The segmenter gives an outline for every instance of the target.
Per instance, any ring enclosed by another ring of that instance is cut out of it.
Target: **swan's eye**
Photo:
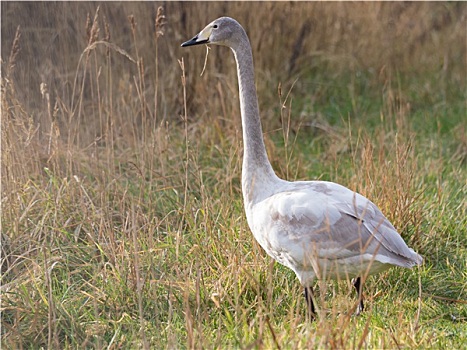
[[[212,26],[214,27],[212,28],[217,29],[218,27],[218,25],[216,24]]]

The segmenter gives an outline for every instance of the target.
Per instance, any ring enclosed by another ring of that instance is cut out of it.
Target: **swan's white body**
[[[395,229],[372,202],[360,195],[340,185],[331,182],[319,181],[290,182],[279,180],[256,198],[244,202],[249,225],[256,239],[267,253],[276,260],[294,271],[303,286],[310,286],[315,277],[322,279],[327,278],[342,279],[381,272],[392,265],[411,267],[421,260],[415,252],[407,246]]]
[[[422,257],[409,248],[392,225],[374,204],[363,196],[335,183],[322,181],[308,181],[288,182],[277,177],[268,160],[263,140],[254,79],[253,61],[250,44],[247,35],[239,23],[229,17],[222,17],[212,22],[196,36],[181,46],[187,46],[205,43],[219,44],[230,47],[234,53],[237,64],[244,145],[244,153],[242,173],[242,185],[245,210],[249,226],[255,238],[267,253],[277,261],[293,270],[304,287],[310,287],[315,278],[344,278],[360,276],[380,272],[391,266],[411,267],[422,263]]]

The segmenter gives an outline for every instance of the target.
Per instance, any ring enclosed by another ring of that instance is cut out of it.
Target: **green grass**
[[[257,60],[258,84],[268,154],[278,175],[291,180],[320,179],[338,182],[371,198],[397,227],[407,243],[426,258],[422,267],[411,270],[396,268],[369,278],[365,285],[366,310],[359,318],[348,315],[357,301],[349,281],[317,283],[319,317],[315,323],[308,323],[302,289],[292,271],[273,262],[254,240],[246,222],[241,195],[241,138],[234,72],[215,75],[227,49],[212,48],[205,77],[194,77],[202,63],[186,59],[187,86],[179,82],[182,73],[174,57],[168,65],[161,54],[160,81],[149,74],[139,74],[132,62],[127,70],[134,74],[128,81],[119,66],[120,53],[91,50],[86,67],[76,68],[77,90],[52,90],[34,105],[21,98],[22,79],[15,79],[12,62],[2,56],[2,212],[1,343],[3,349],[72,348],[384,348],[464,348],[467,335],[467,164],[465,64],[454,60],[446,69],[431,63],[418,68],[416,53],[433,50],[430,40],[402,58],[396,68],[348,67],[343,57],[336,70],[329,52],[306,66],[306,53],[296,63],[304,66],[301,73],[285,79],[267,72],[261,64],[269,61],[263,55]],[[420,7],[423,20],[436,12],[431,7]],[[432,33],[431,38],[446,38],[454,30]],[[263,17],[273,19],[283,10],[275,7]],[[158,86],[158,109],[152,107],[154,86]],[[386,5],[367,4],[377,12],[387,13]],[[165,33],[172,38],[187,34],[171,30]],[[202,12],[204,4],[194,4],[192,10]],[[150,42],[141,32],[135,41]],[[147,65],[153,57],[140,52]],[[282,82],[282,95],[276,95],[278,82]],[[332,10],[321,8],[330,21]],[[66,96],[67,92],[74,96],[74,106]],[[68,57],[76,64],[80,55]],[[148,102],[136,92],[140,88]],[[187,88],[187,102],[182,97]]]

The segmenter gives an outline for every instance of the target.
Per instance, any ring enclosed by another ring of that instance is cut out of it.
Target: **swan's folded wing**
[[[264,227],[270,236],[269,240],[272,244],[286,248],[298,245],[314,247],[316,257],[330,259],[342,259],[363,254],[380,255],[382,260],[401,266],[409,267],[421,261],[419,256],[409,248],[393,226],[373,203],[364,197],[347,189],[343,190],[341,186],[329,187],[330,191],[316,191],[312,185],[301,190],[285,191],[268,198],[264,212],[269,214],[269,218],[263,222],[270,227]]]
[[[282,247],[282,249],[292,249],[298,245],[304,248],[314,249],[314,255],[320,258],[331,259],[341,259],[360,255],[364,252],[371,253],[377,249],[378,241],[374,239],[371,232],[361,219],[342,210],[331,197],[319,192],[308,191],[295,191],[279,193],[269,198],[262,212],[270,216],[265,220],[260,220],[257,224],[262,225],[270,243],[276,247]]]

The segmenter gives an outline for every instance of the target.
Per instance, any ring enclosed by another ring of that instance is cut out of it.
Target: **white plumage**
[[[324,279],[328,278],[341,279],[356,277],[354,285],[359,297],[358,314],[363,310],[363,299],[361,293],[361,276],[380,272],[392,266],[411,267],[422,264],[422,257],[409,248],[393,226],[384,216],[375,204],[361,195],[335,183],[323,181],[304,181],[290,182],[278,178],[274,172],[267,157],[262,134],[254,77],[253,60],[249,40],[244,30],[238,22],[228,17],[222,17],[210,23],[196,36],[181,45],[186,46],[208,43],[227,46],[232,49],[237,63],[244,146],[244,152],[242,172],[242,187],[247,220],[254,237],[268,254],[277,261],[293,270],[304,287],[307,302],[312,318],[315,312],[312,296],[312,284],[315,278]]]

